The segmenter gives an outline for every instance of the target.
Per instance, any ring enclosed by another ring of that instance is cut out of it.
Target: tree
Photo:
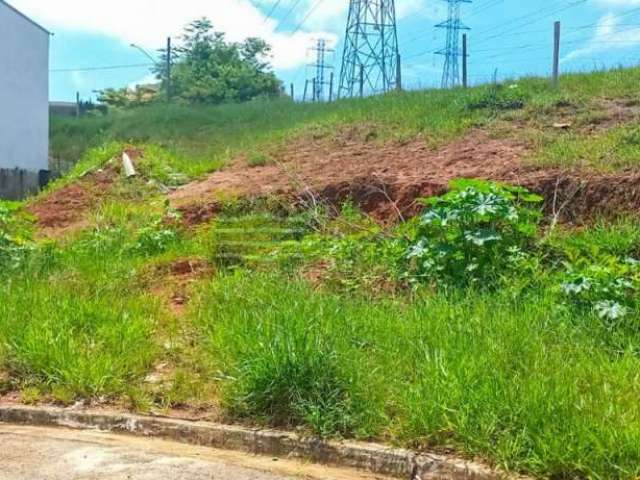
[[[242,102],[263,96],[271,97],[282,95],[282,84],[271,70],[267,59],[271,51],[270,47],[264,40],[257,38],[249,38],[239,43],[227,42],[223,33],[214,31],[212,23],[204,17],[188,25],[185,29],[181,45],[175,48],[175,54],[172,58],[173,62],[171,82],[172,88],[172,97],[181,99],[190,103],[199,103],[214,104],[226,102]],[[161,61],[154,70],[160,80],[166,79],[166,61]],[[166,60],[166,51],[162,51],[162,58]],[[163,82],[165,91],[166,96],[166,82]]]
[[[119,89],[109,88],[99,91],[97,99],[99,103],[109,107],[124,108],[134,107],[148,104],[154,101],[158,95],[158,88],[153,85],[139,85],[132,89],[126,87]]]

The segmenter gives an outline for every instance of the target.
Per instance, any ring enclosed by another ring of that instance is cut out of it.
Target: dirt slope
[[[273,195],[306,199],[310,197],[337,204],[348,198],[354,199],[365,211],[382,220],[394,220],[401,216],[416,214],[418,210],[417,198],[444,193],[450,180],[462,177],[488,179],[523,185],[546,196],[548,213],[561,213],[564,220],[573,220],[592,214],[640,208],[640,170],[608,175],[585,170],[577,171],[533,167],[522,163],[529,149],[525,143],[509,139],[492,138],[486,131],[477,129],[444,147],[432,150],[421,137],[405,143],[390,142],[384,145],[364,139],[352,130],[335,139],[304,139],[290,144],[278,153],[272,165],[252,168],[241,160],[199,182],[187,185],[170,194],[172,204],[185,212],[192,221],[205,220],[215,213],[216,200],[233,195],[241,197],[258,197]]]

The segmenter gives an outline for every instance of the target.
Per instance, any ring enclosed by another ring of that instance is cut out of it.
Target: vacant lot
[[[159,106],[90,118],[53,120],[53,155],[78,164],[40,196],[21,204],[0,204],[0,392],[6,402],[73,404],[78,401],[111,408],[302,429],[324,436],[352,437],[476,456],[507,470],[554,478],[635,478],[640,474],[639,339],[640,236],[639,100],[639,69],[566,77],[557,91],[538,78],[462,91],[413,92],[323,105],[294,105],[285,101],[199,109]],[[124,180],[118,159],[124,150],[133,158],[141,175]]]

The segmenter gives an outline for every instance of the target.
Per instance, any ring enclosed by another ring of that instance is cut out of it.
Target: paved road
[[[89,431],[14,426],[0,424],[0,480],[295,480],[306,479],[329,480],[373,480],[375,477],[347,470],[334,469],[291,461],[286,461],[186,445],[159,440],[115,435]]]

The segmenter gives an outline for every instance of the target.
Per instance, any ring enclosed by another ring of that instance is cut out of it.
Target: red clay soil
[[[338,139],[300,140],[288,146],[277,155],[273,165],[251,168],[244,161],[239,161],[225,169],[214,173],[204,181],[184,186],[169,196],[175,206],[189,212],[195,209],[194,205],[205,205],[225,196],[260,197],[271,195],[306,197],[316,196],[332,203],[339,203],[348,197],[355,199],[365,211],[384,217],[396,209],[392,203],[397,202],[401,211],[409,210],[417,197],[438,194],[444,190],[449,180],[460,177],[495,178],[518,169],[526,146],[514,142],[490,138],[484,131],[474,130],[466,137],[438,150],[431,149],[424,140],[417,138],[405,144],[368,142],[354,131],[347,132]]]
[[[421,208],[416,199],[444,193],[451,179],[464,177],[502,181],[525,186],[545,196],[548,212],[561,213],[562,220],[573,220],[588,214],[640,208],[640,171],[623,172],[613,175],[526,166],[522,160],[527,152],[527,146],[514,140],[492,138],[486,131],[476,130],[444,147],[433,150],[420,137],[406,143],[391,142],[385,145],[365,140],[354,130],[337,139],[306,139],[295,142],[283,149],[276,157],[274,164],[252,168],[240,160],[202,181],[184,186],[170,195],[171,204],[187,213],[197,223],[198,216],[192,212],[207,212],[206,220],[215,214],[218,199],[230,196],[247,197],[281,196],[306,201],[322,200],[336,206],[351,197],[364,211],[381,220],[395,220],[399,217],[416,214]]]
[[[153,276],[154,278],[151,290],[158,297],[166,301],[171,310],[175,315],[179,316],[184,314],[189,303],[191,294],[190,287],[196,282],[204,278],[212,272],[212,268],[208,263],[201,259],[197,258],[179,260],[167,265],[163,265],[159,266]]]
[[[53,192],[45,197],[38,199],[27,208],[28,212],[35,216],[39,229],[40,235],[47,237],[57,237],[85,227],[87,223],[87,213],[104,199],[109,193],[120,172],[120,163],[112,161],[102,169],[85,174],[81,179]],[[145,152],[135,147],[129,145],[125,150],[134,162],[142,156]]]
[[[28,212],[35,216],[40,231],[43,236],[57,236],[82,227],[86,222],[86,213],[105,196],[116,179],[117,173],[112,169],[105,169],[88,174],[80,180],[53,192],[45,197],[37,200],[28,207]]]

